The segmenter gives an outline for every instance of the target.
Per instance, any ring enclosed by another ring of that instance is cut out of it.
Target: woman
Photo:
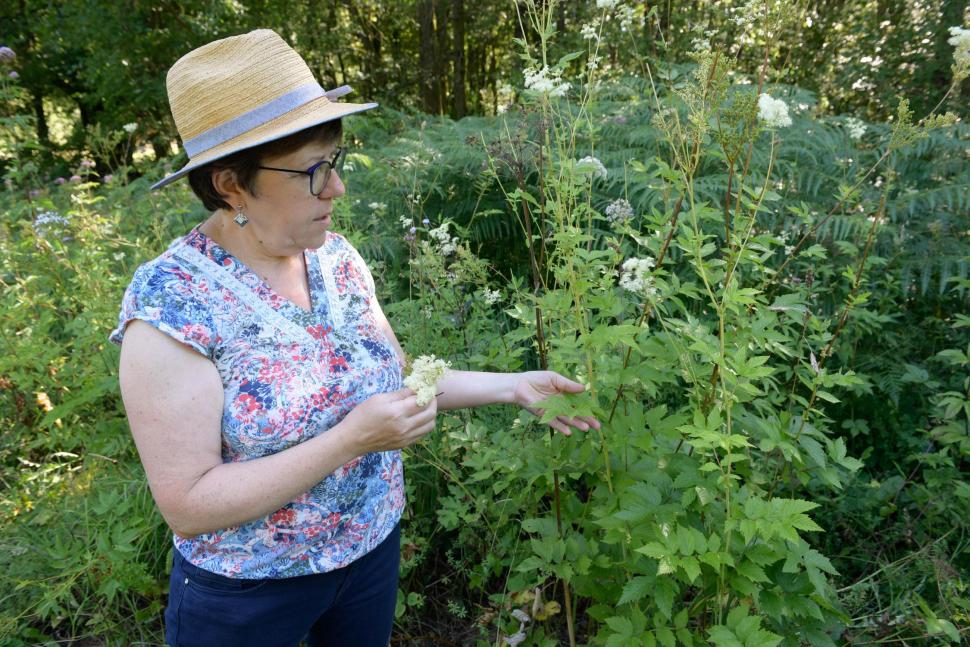
[[[583,386],[550,371],[509,374],[449,371],[439,383],[440,396],[421,408],[402,381],[403,352],[376,298],[372,277],[356,250],[341,236],[331,231],[333,201],[344,194],[340,118],[377,105],[336,103],[349,88],[324,93],[301,58],[272,31],[260,30],[208,44],[186,55],[171,68],[167,81],[172,112],[190,162],[153,189],[188,175],[192,189],[213,215],[138,270],[126,292],[113,342],[121,344],[120,385],[132,432],[155,501],[174,533],[175,548],[166,619],[166,640],[173,645],[294,645],[306,637],[311,645],[386,646],[391,632],[396,596],[403,480],[400,451],[434,429],[436,411],[502,402],[526,406],[554,393],[583,391]],[[600,425],[595,419],[556,419],[550,425],[562,433]]]

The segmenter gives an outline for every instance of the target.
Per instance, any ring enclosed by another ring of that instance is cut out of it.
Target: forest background
[[[381,110],[345,121],[351,153],[335,228],[349,237],[372,267],[385,309],[410,354],[433,353],[474,371],[554,368],[591,384],[587,395],[552,403],[550,412],[589,413],[610,423],[581,440],[550,437],[530,414],[499,406],[443,415],[433,438],[407,451],[408,499],[395,644],[799,645],[961,643],[969,630],[970,318],[967,314],[970,257],[969,32],[966,0],[856,0],[480,3],[458,0],[303,2],[17,2],[0,9],[0,222],[0,489],[0,644],[160,644],[171,539],[148,493],[117,394],[117,349],[105,341],[132,272],[206,215],[183,185],[152,195],[147,186],[184,162],[167,106],[164,73],[181,54],[213,39],[262,27],[275,29],[302,54],[324,87],[353,85],[355,100],[378,101]],[[784,101],[791,124],[769,120],[756,103],[761,92]]]

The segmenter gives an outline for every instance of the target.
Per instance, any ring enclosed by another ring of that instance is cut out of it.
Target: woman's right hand
[[[369,398],[350,411],[343,421],[353,436],[350,440],[358,450],[358,456],[371,452],[399,449],[415,443],[434,429],[437,410],[437,401],[435,397],[423,408],[417,404],[415,394],[411,389],[405,388],[397,391],[378,394]]]

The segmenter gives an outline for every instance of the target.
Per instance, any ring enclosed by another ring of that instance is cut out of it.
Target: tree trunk
[[[36,129],[38,140],[44,148],[49,150],[51,146],[49,139],[49,131],[43,107],[43,97],[35,91],[30,94],[32,94],[32,101],[36,122]]]
[[[447,52],[449,51],[447,30],[449,5],[447,0],[436,0],[434,4],[435,12],[435,27],[436,37],[435,60],[435,79],[438,89],[438,104],[436,113],[440,115],[446,112],[448,93]]]
[[[434,24],[434,9],[433,0],[419,0],[417,4],[418,20],[420,31],[419,56],[421,97],[423,110],[428,113],[435,113],[439,104],[438,87],[435,77]]]
[[[452,0],[454,43],[453,59],[454,69],[452,84],[453,106],[452,115],[454,119],[459,119],[467,114],[465,83],[465,44],[463,0]]]

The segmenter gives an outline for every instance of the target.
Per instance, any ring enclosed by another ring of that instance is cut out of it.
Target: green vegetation
[[[970,59],[948,27],[969,24],[963,3],[923,3],[907,15],[894,3],[845,2],[824,12],[814,3],[737,3],[737,10],[699,3],[681,13],[567,3],[486,9],[469,22],[467,51],[501,52],[493,85],[514,87],[460,120],[413,111],[426,103],[413,69],[349,46],[344,67],[397,79],[390,108],[346,121],[348,196],[337,204],[335,223],[370,262],[387,315],[410,354],[435,354],[459,369],[513,371],[548,367],[588,383],[588,392],[550,402],[547,414],[596,415],[604,429],[565,438],[526,412],[499,406],[441,414],[437,432],[405,453],[409,506],[403,525],[403,566],[395,638],[400,644],[787,645],[960,644],[970,632],[970,333],[970,168],[964,87]],[[132,272],[204,216],[184,182],[153,194],[147,187],[172,166],[162,90],[110,95],[84,71],[85,96],[119,97],[90,120],[68,120],[70,136],[58,145],[38,134],[30,65],[19,58],[0,63],[0,111],[5,189],[0,191],[0,467],[0,644],[159,644],[171,545],[131,443],[117,388],[117,349],[106,340]],[[174,52],[155,61],[154,84],[177,53],[212,36],[266,20],[268,9],[242,4],[180,3],[197,42],[148,31]],[[340,10],[332,41],[366,43],[367,24],[352,11],[377,11],[383,4],[355,2]],[[850,69],[875,68],[872,92],[850,90]],[[54,46],[42,31],[51,10],[37,6],[36,51]],[[437,94],[438,106],[456,105],[452,69]],[[413,27],[401,27],[399,46],[420,59]],[[906,67],[924,34],[933,62]],[[73,52],[65,36],[59,60],[92,62]],[[163,20],[165,9],[151,9],[144,25]],[[321,70],[333,50],[316,44]],[[454,5],[411,2],[408,11]],[[892,29],[880,26],[886,12],[898,12]],[[829,31],[806,30],[806,15]],[[391,17],[386,38],[405,18]]]

